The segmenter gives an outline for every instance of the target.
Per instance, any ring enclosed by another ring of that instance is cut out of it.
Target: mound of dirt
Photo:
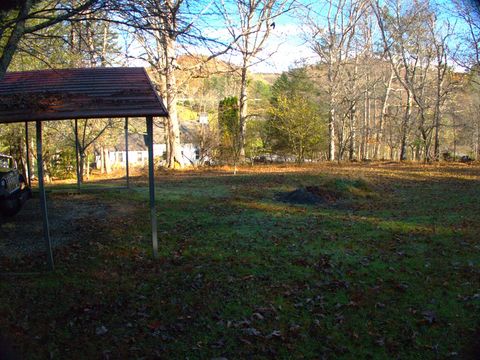
[[[325,202],[329,203],[333,203],[337,201],[340,197],[340,193],[333,191],[329,189],[323,188],[319,186],[306,186],[305,189],[310,193],[315,195],[319,197]]]
[[[304,188],[300,188],[291,192],[278,194],[276,198],[280,201],[293,204],[317,204],[322,202],[322,199],[318,196],[308,191]]]
[[[277,200],[287,203],[294,204],[304,204],[308,205],[323,204],[328,204],[333,203],[337,200],[338,196],[336,193],[320,187],[318,186],[306,186],[287,193],[281,193],[276,196]]]
[[[287,193],[280,193],[275,196],[276,200],[292,204],[324,204],[337,207],[351,207],[355,202],[367,199],[373,199],[378,198],[378,194],[375,192],[375,188],[369,183],[363,179],[341,178],[331,178],[324,181],[319,185],[314,185],[302,187]]]

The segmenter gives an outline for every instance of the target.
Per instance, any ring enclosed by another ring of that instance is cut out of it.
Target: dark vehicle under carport
[[[26,183],[25,178],[19,171],[16,162],[12,157],[0,153],[0,216],[12,216],[18,213],[23,205],[31,196],[31,192]]]

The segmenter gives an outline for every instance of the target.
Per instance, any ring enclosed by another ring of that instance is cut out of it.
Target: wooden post
[[[76,119],[74,120],[75,126],[75,141],[76,161],[76,168],[77,184],[77,188],[80,192],[81,185],[80,174],[79,153],[79,149],[78,132],[78,120]]]
[[[47,260],[50,270],[54,271],[54,263],[51,242],[49,229],[48,214],[46,201],[46,197],[44,183],[43,163],[42,152],[42,122],[37,120],[36,123],[37,154],[37,158],[39,191],[39,197],[40,201],[43,224],[43,228],[46,250],[47,256]]]
[[[25,122],[25,131],[26,151],[26,161],[27,169],[26,180],[29,187],[30,189],[31,187],[31,168],[30,159],[29,140],[29,135],[28,122]]]
[[[126,159],[126,180],[127,188],[130,188],[129,167],[129,152],[128,145],[129,147],[128,136],[128,117],[126,117],[125,120],[125,139]]]
[[[153,257],[158,260],[158,247],[157,224],[156,212],[155,199],[155,192],[154,169],[153,139],[153,118],[154,117],[150,116],[146,118],[148,145],[147,143],[148,151],[149,173],[149,187],[150,205],[151,221],[152,237]]]

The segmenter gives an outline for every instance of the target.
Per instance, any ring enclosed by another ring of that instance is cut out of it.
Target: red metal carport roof
[[[9,72],[0,82],[0,123],[4,123],[43,120],[56,120],[94,118],[167,116],[168,114],[160,98],[157,94],[144,68],[88,68],[84,69],[63,69],[22,72]]]

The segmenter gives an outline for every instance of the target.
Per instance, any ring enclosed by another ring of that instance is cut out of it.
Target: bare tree
[[[449,39],[453,34],[453,27],[451,27],[449,23],[443,24],[443,32],[440,32],[437,27],[436,21],[429,22],[430,37],[432,42],[435,58],[435,76],[434,74],[435,91],[433,96],[434,106],[434,155],[433,157],[435,161],[440,161],[440,132],[443,106],[449,95],[453,89],[453,82],[451,81],[446,82],[447,79],[451,78],[448,64],[449,52],[449,47],[448,43]]]
[[[425,149],[425,156],[428,161],[429,138],[433,127],[426,124],[426,116],[428,108],[426,92],[428,76],[434,55],[428,39],[426,25],[433,15],[427,3],[416,3],[412,5],[406,5],[398,1],[388,2],[386,8],[377,1],[373,6],[384,44],[384,48],[397,79],[405,90],[406,94],[406,102],[401,129],[401,139],[400,160],[407,160],[407,145],[408,135],[411,125],[411,119],[414,103],[418,106],[419,114],[419,122],[418,126]]]
[[[327,66],[327,89],[329,100],[329,117],[328,124],[329,144],[328,159],[331,161],[335,160],[335,137],[336,109],[338,105],[339,87],[339,80],[346,60],[351,54],[351,46],[355,35],[356,27],[366,8],[366,2],[362,0],[329,0],[326,5],[326,19],[323,17],[324,9],[315,10],[308,7],[305,13],[308,31],[305,35],[311,47],[319,57],[321,62]]]
[[[454,15],[458,18],[465,24],[464,31],[460,31],[457,29],[456,34],[458,39],[457,42],[460,48],[455,59],[456,63],[465,68],[471,70],[477,68],[480,64],[480,6],[475,0],[453,0],[454,8]]]
[[[213,6],[214,1],[172,0],[143,0],[139,1],[125,0],[117,8],[124,19],[122,23],[131,29],[135,38],[141,45],[144,51],[139,57],[148,62],[155,72],[154,76],[158,89],[164,96],[169,114],[165,126],[167,130],[167,149],[168,157],[167,162],[169,167],[184,166],[180,146],[180,132],[177,106],[179,90],[178,71],[192,73],[184,81],[194,77],[194,71],[201,72],[207,62],[231,49],[231,44],[226,44],[215,38],[210,38],[203,33],[208,27],[202,19]],[[193,46],[200,48],[210,54],[202,57],[197,57],[199,61],[192,66],[182,67],[178,62],[179,53],[188,54]],[[204,28],[200,29],[199,24],[204,24]]]
[[[78,1],[75,6],[70,2],[65,1],[45,2],[41,0],[21,0],[4,4],[0,8],[0,80],[4,76],[23,38],[27,34],[34,34],[54,25],[71,18],[81,13],[93,13],[104,6],[104,1],[100,0],[88,0]]]
[[[217,6],[218,11],[222,14],[232,43],[231,48],[240,55],[241,59],[240,72],[240,94],[239,98],[240,116],[239,143],[240,145],[239,154],[241,163],[245,161],[245,145],[246,127],[248,116],[248,71],[250,67],[260,62],[266,60],[260,58],[261,53],[264,52],[266,43],[271,33],[275,28],[275,19],[292,9],[293,0],[234,0],[233,3],[222,0]],[[268,56],[272,56],[271,52]]]
[[[376,131],[376,140],[374,148],[374,159],[378,159],[379,155],[379,150],[382,145],[383,141],[383,135],[387,113],[390,96],[392,89],[393,80],[395,75],[395,69],[393,69],[393,66],[399,66],[397,65],[390,64],[389,69],[389,74],[387,77],[386,82],[384,79],[384,93],[382,99],[382,105],[379,117],[378,125]]]
[[[119,8],[124,19],[133,30],[133,34],[142,47],[144,51],[141,57],[149,63],[155,72],[154,76],[159,90],[164,96],[169,115],[165,123],[167,138],[167,161],[168,167],[183,166],[183,161],[180,148],[180,134],[177,107],[177,101],[178,91],[175,71],[178,67],[177,60],[177,42],[179,37],[187,33],[190,25],[183,19],[182,6],[187,1],[181,0],[144,0],[142,1],[128,1]]]

